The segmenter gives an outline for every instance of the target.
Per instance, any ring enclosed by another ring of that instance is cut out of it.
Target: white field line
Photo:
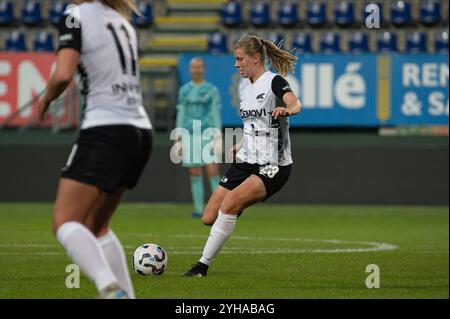
[[[262,241],[297,242],[320,243],[354,245],[358,247],[346,248],[311,248],[307,249],[301,248],[259,248],[251,249],[239,247],[224,247],[221,252],[223,254],[291,254],[314,253],[357,253],[368,252],[385,251],[398,249],[398,246],[386,243],[362,241],[351,241],[336,239],[319,239],[297,238],[255,237],[247,236],[235,236],[231,239],[239,240]],[[199,255],[204,247],[198,246],[189,246],[181,247],[179,246],[175,247],[164,247],[169,254],[180,255]],[[11,243],[9,244],[0,244],[0,248],[63,248],[58,244],[29,244]],[[27,256],[57,255],[65,255],[65,252],[43,251],[26,252]],[[195,235],[186,235],[180,234],[169,236],[176,238],[199,238],[207,240],[205,236]],[[137,237],[144,237],[148,238],[162,235],[135,233],[126,234]],[[0,252],[0,256],[17,255],[23,255],[23,253],[15,252]],[[132,253],[136,247],[128,245],[124,246],[128,253]]]

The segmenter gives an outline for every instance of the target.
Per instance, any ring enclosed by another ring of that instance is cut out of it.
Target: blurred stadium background
[[[124,244],[128,255],[143,241],[154,241],[166,248],[170,257],[170,267],[164,278],[146,280],[132,276],[138,296],[152,298],[355,298],[448,298],[448,196],[449,192],[448,123],[449,108],[448,99],[448,0],[312,1],[138,0],[143,17],[132,16],[138,31],[141,54],[141,77],[145,105],[156,131],[153,155],[137,189],[127,194],[114,222],[114,227]],[[193,56],[203,56],[207,66],[206,79],[219,87],[223,106],[221,115],[225,127],[241,126],[237,111],[237,90],[239,75],[234,71],[233,42],[246,33],[258,34],[299,55],[296,71],[287,78],[305,105],[302,114],[291,119],[291,138],[295,164],[290,180],[281,192],[264,204],[249,209],[215,269],[216,275],[203,282],[181,281],[179,276],[200,252],[209,229],[189,217],[192,210],[188,175],[185,169],[169,161],[170,131],[174,128],[178,87],[188,80],[188,61]],[[36,122],[36,98],[41,94],[51,73],[57,41],[56,24],[68,1],[0,0],[0,297],[16,298],[93,297],[94,288],[77,292],[64,289],[66,257],[50,233],[50,217],[60,168],[65,163],[79,126],[83,95],[72,85],[52,107],[52,116],[45,122]],[[372,263],[382,265],[382,290],[369,290],[363,285],[365,266]],[[264,267],[268,255],[255,252],[249,258],[233,258],[249,251],[249,247],[279,253],[277,267]],[[368,28],[365,23],[368,14],[365,9],[369,4],[377,4],[381,14],[380,28]],[[344,250],[365,251],[368,245],[391,247],[386,251],[377,248],[370,252],[350,254]]]
[[[132,21],[139,33],[142,79],[145,105],[156,129],[156,146],[151,164],[138,190],[127,197],[131,200],[157,202],[175,201],[189,202],[187,176],[181,168],[170,163],[168,153],[171,143],[168,136],[175,123],[178,86],[189,80],[187,69],[189,59],[194,55],[204,56],[207,64],[207,79],[219,87],[222,99],[222,120],[225,127],[240,126],[237,110],[236,91],[239,78],[233,67],[233,43],[245,33],[257,34],[295,52],[300,57],[296,71],[288,79],[304,104],[303,115],[291,119],[293,145],[298,175],[274,201],[282,203],[416,204],[448,204],[448,0],[398,1],[302,1],[138,0],[143,17],[133,16]],[[51,118],[42,124],[36,121],[36,105],[32,99],[41,93],[50,74],[57,42],[56,24],[68,1],[0,0],[0,130],[2,182],[1,200],[36,201],[53,199],[58,172],[74,139],[80,119],[82,96],[73,86],[54,104]],[[366,9],[369,4],[376,4],[380,10],[380,28],[368,28],[365,22],[369,14]],[[152,187],[152,180],[171,180],[157,188]],[[50,181],[42,186],[42,179]],[[20,167],[19,171],[7,168]]]

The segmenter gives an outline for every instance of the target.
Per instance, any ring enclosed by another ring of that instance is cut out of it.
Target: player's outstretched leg
[[[203,251],[203,255],[199,262],[193,267],[188,271],[184,273],[184,276],[191,276],[202,277],[207,275],[207,270],[209,266],[222,247],[233,231],[235,226],[236,220],[236,215],[223,214],[220,210],[216,220],[211,229],[210,235]]]
[[[203,277],[207,275],[208,268],[212,263],[225,243],[231,235],[234,230],[238,213],[247,207],[266,198],[266,190],[264,185],[260,178],[253,174],[240,185],[232,191],[227,194],[224,199],[221,206],[216,220],[211,228],[210,234],[204,248],[202,256],[195,266],[183,274],[183,276],[192,277]]]

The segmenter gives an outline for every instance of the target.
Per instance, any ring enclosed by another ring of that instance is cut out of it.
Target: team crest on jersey
[[[270,165],[265,165],[267,166],[260,167],[259,172],[262,175],[266,176],[270,178],[272,178],[279,172],[279,168],[278,166]]]
[[[256,98],[258,102],[258,103],[262,103],[264,101],[266,94],[264,93],[259,94]]]

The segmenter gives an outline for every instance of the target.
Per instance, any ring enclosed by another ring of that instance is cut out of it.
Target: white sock
[[[129,273],[128,266],[125,253],[119,240],[113,231],[110,229],[107,234],[97,239],[109,264],[112,270],[118,281],[120,287],[126,291],[128,295],[131,299],[135,299],[135,295]]]
[[[236,223],[237,216],[235,215],[224,214],[219,210],[218,216],[210,231],[210,235],[207,241],[203,251],[203,255],[199,261],[207,265],[211,265],[211,264],[228,238],[229,238],[233,231]]]
[[[65,223],[58,228],[56,236],[58,240],[65,248],[71,260],[80,267],[81,271],[87,275],[90,279],[94,281],[99,291],[105,288],[110,284],[118,282],[109,266],[105,256],[96,238],[85,226],[78,222],[71,221]]]

